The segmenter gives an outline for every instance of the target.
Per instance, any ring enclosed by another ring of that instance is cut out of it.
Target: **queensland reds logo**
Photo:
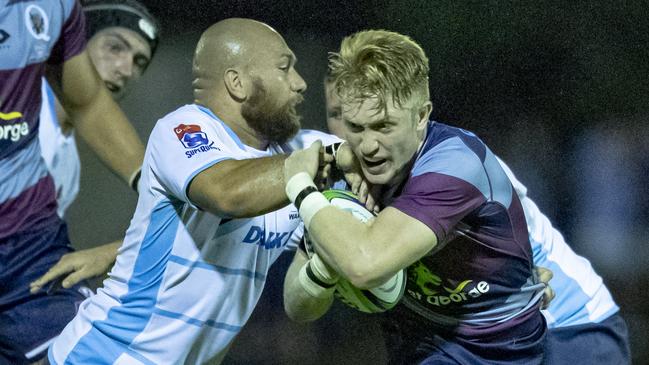
[[[50,41],[50,36],[48,35],[49,25],[49,20],[46,13],[42,8],[37,5],[32,4],[27,7],[25,11],[25,21],[28,30],[34,38],[46,41]]]
[[[179,140],[188,151],[185,151],[186,156],[190,158],[198,153],[208,151],[212,149],[217,150],[221,150],[218,148],[213,146],[214,142],[210,142],[206,133],[202,131],[200,125],[189,125],[181,124],[174,128],[174,132]]]

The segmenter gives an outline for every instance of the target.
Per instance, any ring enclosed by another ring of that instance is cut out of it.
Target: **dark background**
[[[430,83],[435,119],[474,131],[509,164],[545,214],[560,229],[575,251],[589,258],[613,294],[630,328],[634,364],[647,363],[649,343],[649,287],[648,256],[649,189],[645,181],[649,166],[646,141],[649,128],[649,6],[642,2],[541,2],[530,4],[488,1],[472,3],[420,1],[362,2],[302,1],[144,1],[163,24],[163,37],[157,55],[146,74],[122,103],[145,142],[156,120],[181,105],[191,102],[191,57],[200,33],[215,21],[229,17],[249,17],[266,22],[278,30],[298,57],[297,68],[309,85],[301,108],[305,128],[325,128],[322,78],[326,68],[326,52],[335,50],[343,36],[365,28],[382,28],[408,34],[422,45],[430,59]],[[386,356],[373,318],[337,305],[322,321],[304,325],[289,322],[283,312],[281,294],[283,271],[291,257],[284,257],[275,266],[262,301],[230,353],[226,364],[381,364]],[[80,248],[94,246],[122,237],[132,215],[137,197],[99,163],[84,144],[80,144],[83,168],[80,194],[68,215],[74,245]]]

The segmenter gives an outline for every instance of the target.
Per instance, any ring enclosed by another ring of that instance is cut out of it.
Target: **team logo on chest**
[[[25,23],[30,34],[35,38],[40,40],[49,41],[51,37],[48,35],[49,25],[49,20],[45,11],[40,7],[36,5],[32,4],[27,7],[25,11]]]
[[[189,151],[184,151],[188,159],[199,153],[208,151],[212,149],[219,150],[221,149],[213,146],[215,142],[210,142],[206,133],[202,131],[200,125],[189,125],[181,124],[174,128],[174,131],[177,137],[182,144]]]

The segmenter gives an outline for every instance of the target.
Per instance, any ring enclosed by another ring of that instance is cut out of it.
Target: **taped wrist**
[[[312,218],[322,209],[330,205],[329,201],[325,198],[323,194],[317,191],[317,189],[310,176],[305,172],[300,172],[290,178],[286,185],[286,193],[288,197],[297,208],[307,230],[309,229]]]
[[[334,284],[338,281],[339,277],[338,273],[334,271],[329,269],[328,267],[322,260],[317,253],[314,253],[310,260],[311,266],[310,264],[312,270],[317,277],[324,282],[328,284]]]
[[[299,273],[298,278],[299,281],[304,290],[312,296],[316,298],[326,298],[332,296],[335,289],[336,279],[332,282],[324,279],[320,276],[314,268],[313,261],[311,258],[302,268]]]

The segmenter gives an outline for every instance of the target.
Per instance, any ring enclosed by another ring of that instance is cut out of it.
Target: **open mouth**
[[[374,161],[370,161],[366,159],[363,160],[368,169],[369,168],[375,168],[380,166],[384,163],[387,161],[384,159],[382,159]]]
[[[106,86],[111,93],[117,93],[121,90],[120,86],[117,85],[109,81],[106,81],[104,82]]]

